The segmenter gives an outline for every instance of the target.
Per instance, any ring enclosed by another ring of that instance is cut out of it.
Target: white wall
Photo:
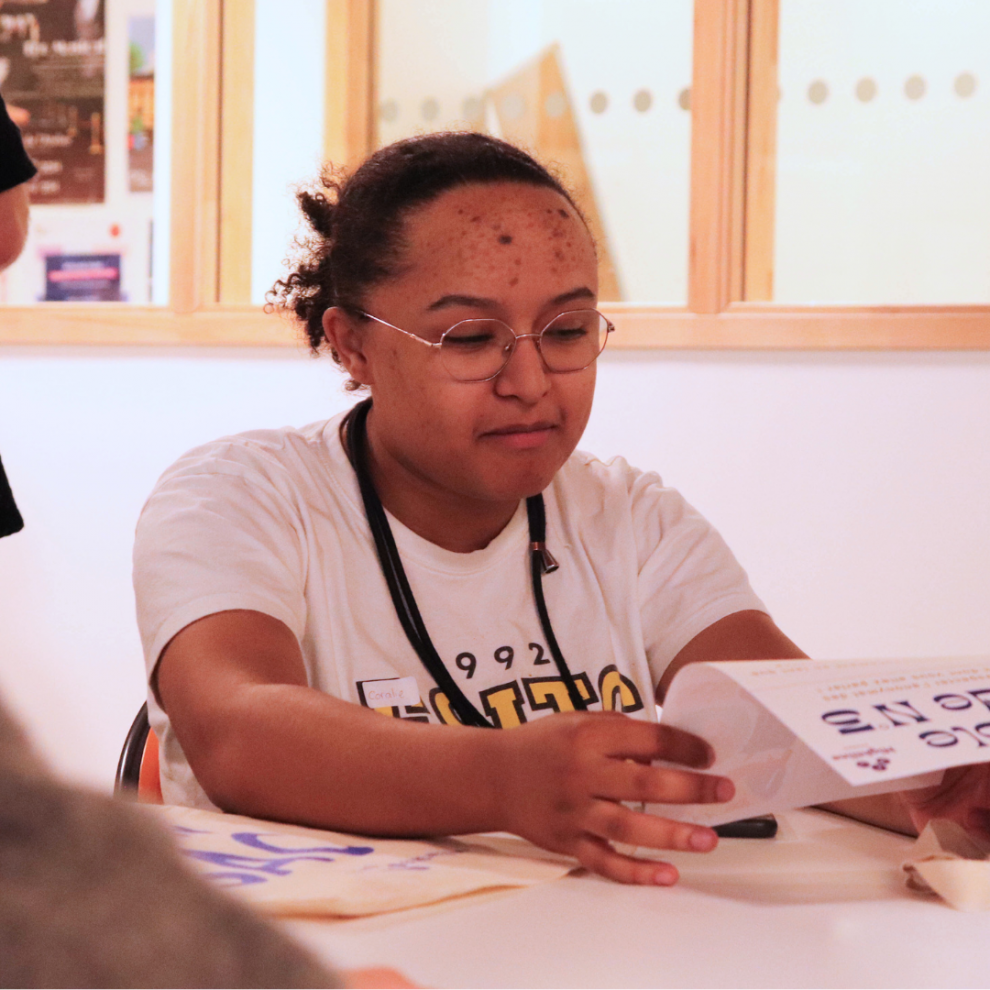
[[[620,452],[642,467],[658,469],[722,529],[782,627],[814,656],[990,654],[990,355],[715,355],[612,352],[602,358],[596,409],[583,446],[606,457]],[[143,675],[129,580],[132,530],[142,502],[160,472],[185,448],[227,432],[308,421],[330,415],[350,402],[331,363],[276,351],[19,350],[0,348],[0,450],[28,525],[23,533],[0,541],[0,690],[12,699],[57,767],[78,778],[109,787],[124,733],[143,696]]]

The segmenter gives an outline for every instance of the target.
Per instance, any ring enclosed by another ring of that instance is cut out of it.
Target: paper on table
[[[204,876],[270,914],[300,916],[365,916],[438,902],[449,898],[501,888],[525,887],[562,877],[576,866],[574,861],[532,848],[532,855],[509,855],[499,850],[497,837],[488,848],[482,835],[463,840],[418,841],[368,838],[189,808],[168,806],[158,809],[172,827],[181,850]]]
[[[677,674],[666,697],[661,721],[700,735],[713,745],[718,759],[711,771],[731,777],[738,788],[734,801],[721,805],[650,805],[650,812],[703,824],[718,824],[745,816],[936,783],[939,771],[951,766],[990,761],[990,658],[952,658],[948,659],[833,661],[752,661],[690,665]]]
[[[955,909],[968,911],[990,911],[990,844],[984,845],[979,843],[956,823],[945,819],[935,819],[927,825],[912,848],[910,857],[902,865],[908,887],[924,892],[938,894]]]

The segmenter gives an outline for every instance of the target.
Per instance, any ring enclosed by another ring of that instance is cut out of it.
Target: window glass
[[[23,305],[38,302],[165,302],[167,288],[168,168],[162,168],[163,134],[158,124],[168,116],[161,69],[171,36],[155,18],[166,2],[153,0],[9,0],[0,6],[0,87],[11,114],[22,130],[26,147],[40,172],[30,184],[32,207],[29,238],[21,258],[0,276],[0,303]]]
[[[603,299],[684,304],[687,292],[692,0],[384,0],[380,0],[376,33],[377,135],[379,144],[434,130],[468,128],[485,130],[523,145],[545,162],[556,163],[598,232]]]
[[[903,304],[990,302],[990,42],[990,2],[976,0],[780,0],[779,82],[774,279],[774,299],[783,302]]]
[[[286,275],[284,262],[301,222],[295,194],[299,185],[311,183],[320,172],[323,147],[326,0],[255,0],[253,163],[251,217],[251,301],[260,305],[276,280]]]

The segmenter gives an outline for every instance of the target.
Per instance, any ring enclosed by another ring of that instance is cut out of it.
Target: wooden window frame
[[[777,76],[776,69],[778,0],[695,0],[688,297],[686,307],[603,302],[602,308],[620,327],[611,346],[624,349],[761,350],[990,350],[990,306],[788,306],[769,303],[772,293]],[[173,115],[170,304],[165,307],[52,303],[0,308],[0,344],[274,346],[301,346],[301,335],[292,323],[250,304],[254,0],[174,0],[174,50],[183,52],[183,71],[173,73]],[[375,0],[327,0],[325,158],[352,166],[373,148],[375,96],[373,71]]]

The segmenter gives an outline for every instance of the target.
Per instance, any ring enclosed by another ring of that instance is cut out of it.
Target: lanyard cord
[[[400,623],[411,645],[438,686],[446,695],[452,710],[464,726],[495,727],[468,699],[449,673],[429,637],[404,570],[387,517],[373,484],[368,466],[366,422],[373,402],[369,399],[356,405],[341,424],[346,431],[346,448],[355,471],[380,564]],[[555,570],[558,566],[545,547],[545,512],[542,494],[527,499],[530,539],[531,570],[534,594],[541,624],[549,648],[575,710],[583,710],[587,707],[567,666],[551,627],[542,588],[542,574]]]
[[[546,524],[544,498],[541,493],[526,499],[530,541],[530,561],[533,592],[542,629],[555,664],[568,692],[572,705],[576,711],[586,710],[587,705],[580,693],[560,649],[551,625],[542,587],[542,575],[558,569],[558,563],[545,547]]]
[[[438,686],[444,691],[454,712],[463,724],[473,726],[491,726],[490,722],[468,701],[447,670],[432,644],[405,574],[388,521],[371,479],[367,459],[366,420],[371,407],[371,400],[366,400],[356,406],[346,421],[348,447],[357,476],[367,516],[381,565],[398,618],[409,641]]]

